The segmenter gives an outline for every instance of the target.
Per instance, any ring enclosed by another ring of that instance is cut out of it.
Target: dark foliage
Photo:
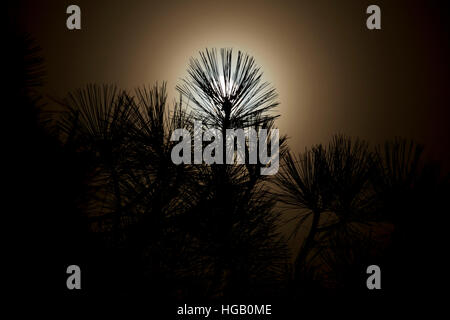
[[[339,135],[334,137],[328,145],[317,145],[297,155],[288,150],[285,136],[280,138],[281,171],[273,178],[258,174],[262,164],[196,165],[174,165],[171,159],[171,150],[175,143],[170,138],[174,129],[183,128],[193,133],[193,120],[202,120],[204,128],[218,128],[224,136],[227,128],[273,129],[277,115],[272,113],[277,105],[275,90],[262,80],[262,75],[253,58],[239,52],[235,58],[230,49],[222,49],[218,60],[216,50],[207,50],[189,63],[189,76],[179,87],[180,101],[170,108],[167,103],[166,85],[138,88],[131,93],[111,85],[90,85],[72,92],[58,102],[64,109],[52,121],[42,122],[46,115],[39,112],[44,102],[39,92],[44,68],[37,47],[27,38],[11,35],[8,58],[11,63],[10,101],[16,133],[7,151],[13,174],[7,181],[9,188],[8,200],[15,209],[15,220],[9,225],[14,235],[16,261],[23,266],[40,264],[41,280],[35,288],[45,287],[51,293],[78,294],[65,290],[65,266],[79,263],[84,273],[82,295],[109,297],[128,295],[152,297],[158,301],[205,301],[265,298],[269,297],[295,301],[317,294],[367,296],[365,267],[378,263],[386,273],[382,285],[395,295],[411,287],[410,277],[416,275],[423,286],[421,274],[433,271],[429,264],[436,264],[441,258],[438,223],[449,193],[449,179],[439,172],[438,166],[426,163],[422,156],[422,147],[406,140],[396,139],[372,150],[367,142]],[[289,224],[296,224],[290,241],[300,249],[290,258],[287,241],[280,230],[286,217]],[[18,290],[27,290],[26,282],[18,284]],[[27,271],[22,267],[17,269],[22,275]]]

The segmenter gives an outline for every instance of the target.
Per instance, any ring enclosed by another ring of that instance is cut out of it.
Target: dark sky
[[[171,100],[176,97],[175,84],[183,77],[190,57],[207,47],[231,47],[242,50],[254,56],[264,72],[265,78],[276,87],[281,104],[277,111],[282,115],[277,123],[282,132],[290,135],[290,146],[297,151],[316,143],[327,142],[333,133],[343,133],[376,142],[396,136],[411,137],[428,146],[430,156],[448,163],[450,142],[447,126],[449,117],[449,11],[429,1],[244,1],[172,1],[109,1],[26,1],[17,5],[20,27],[31,33],[43,49],[47,70],[45,91],[54,96],[62,96],[68,91],[92,82],[101,83],[113,83],[126,88],[167,80]],[[70,31],[66,29],[66,7],[71,4],[80,5],[82,14],[82,30]],[[371,31],[366,28],[366,7],[371,4],[380,5],[382,14],[382,30]]]

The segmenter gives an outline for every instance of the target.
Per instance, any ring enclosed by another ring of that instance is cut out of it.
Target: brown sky
[[[245,51],[254,56],[264,72],[265,78],[277,88],[280,100],[278,127],[290,136],[290,146],[298,150],[315,143],[327,142],[333,133],[343,133],[368,139],[374,143],[395,136],[410,137],[427,144],[433,157],[448,162],[450,142],[447,126],[449,117],[449,32],[448,15],[444,9],[427,1],[244,1],[171,1],[72,1],[25,1],[17,7],[22,28],[32,34],[43,49],[47,70],[45,92],[55,96],[62,96],[68,91],[90,82],[113,83],[126,88],[167,80],[171,100],[175,97],[175,86],[179,78],[184,76],[189,58],[206,47],[231,47]],[[370,31],[364,26],[367,17],[365,10],[370,3],[380,5],[382,13],[382,30]],[[82,13],[82,31],[70,31],[66,29],[66,7],[71,4],[80,5]]]

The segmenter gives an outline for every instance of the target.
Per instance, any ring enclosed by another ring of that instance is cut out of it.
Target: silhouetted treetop
[[[266,113],[278,105],[276,91],[269,83],[263,81],[261,69],[257,66],[253,57],[238,51],[237,57],[233,57],[233,50],[221,48],[219,61],[216,49],[207,49],[200,53],[200,59],[191,58],[188,70],[189,76],[176,88],[180,93],[194,103],[194,110],[197,119],[202,120],[205,125],[221,128],[236,127],[243,128],[261,124],[277,117],[276,115],[270,115]]]

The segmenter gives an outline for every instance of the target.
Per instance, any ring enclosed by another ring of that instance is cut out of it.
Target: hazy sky
[[[264,72],[265,79],[273,84],[278,91],[281,104],[278,111],[281,115],[277,123],[282,132],[291,136],[289,145],[298,151],[314,143],[327,142],[333,133],[342,133],[368,139],[373,142],[396,136],[410,137],[427,144],[434,157],[449,161],[450,140],[447,127],[449,116],[449,28],[447,11],[427,1],[243,1],[131,1],[26,1],[17,6],[22,28],[31,33],[43,49],[47,70],[45,92],[55,96],[62,96],[68,91],[89,83],[113,83],[126,88],[167,81],[171,100],[176,97],[175,85],[185,74],[189,58],[207,47],[229,47],[242,50],[254,56]],[[66,7],[71,4],[80,5],[82,14],[82,29],[77,31],[66,30]],[[371,31],[366,28],[366,7],[374,3],[381,7],[382,30]]]

